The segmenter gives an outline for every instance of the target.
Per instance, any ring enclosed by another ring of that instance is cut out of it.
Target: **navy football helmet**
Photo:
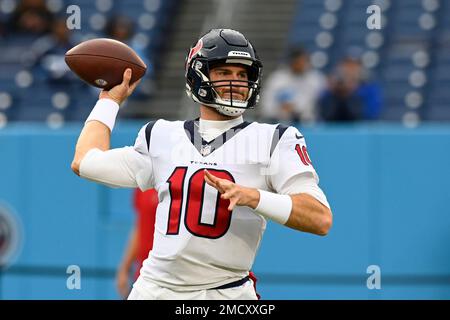
[[[198,40],[196,44],[191,47],[187,56],[185,64],[186,92],[194,101],[214,108],[222,114],[230,116],[236,116],[241,114],[247,109],[254,108],[259,99],[260,86],[262,74],[262,64],[253,46],[240,32],[229,29],[212,29]],[[221,63],[243,64],[247,69],[248,75],[248,80],[218,81],[211,81],[209,77],[209,72],[215,65]],[[224,86],[230,86],[230,91],[233,86],[244,87],[248,87],[248,94],[245,101],[221,98],[215,88]]]

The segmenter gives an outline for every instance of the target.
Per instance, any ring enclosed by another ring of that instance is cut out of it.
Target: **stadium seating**
[[[362,57],[364,65],[370,70],[373,76],[382,86],[384,95],[384,111],[381,118],[385,120],[421,122],[421,120],[450,121],[449,89],[450,79],[450,17],[450,5],[449,1],[431,0],[393,1],[385,0],[332,0],[298,0],[298,9],[293,23],[290,38],[291,45],[301,43],[311,51],[314,66],[326,72],[330,71],[336,62],[356,46],[363,52]],[[382,16],[382,30],[370,30],[364,26],[369,15],[365,10],[372,4],[380,5]],[[318,53],[327,58],[316,59]]]
[[[450,121],[449,91],[450,75],[450,2],[441,0],[414,0],[408,1],[374,0],[298,0],[297,10],[294,16],[289,40],[290,44],[302,44],[311,51],[313,66],[328,73],[340,58],[352,50],[361,50],[364,65],[370,70],[373,77],[383,87],[384,105],[382,119],[394,121],[427,121]],[[86,104],[91,105],[96,92],[82,85],[59,86],[53,82],[49,83],[38,73],[27,65],[27,56],[31,44],[36,39],[28,35],[0,34],[0,123],[17,120],[42,121],[57,113],[66,121],[82,120],[87,111]],[[178,0],[134,0],[124,1],[102,0],[80,0],[76,2],[82,9],[82,29],[73,33],[75,41],[104,36],[103,30],[108,19],[118,13],[125,13],[136,22],[136,40],[140,43],[151,64],[157,64],[156,53],[162,49],[165,31]],[[381,30],[370,30],[365,26],[369,14],[365,11],[372,3],[381,6],[383,26]],[[9,21],[13,8],[21,0],[7,0],[0,5],[0,25]],[[65,9],[71,2],[66,0],[47,1],[56,15],[67,16]],[[51,103],[54,94],[60,105],[56,107]],[[65,104],[64,94],[68,95],[70,103]],[[35,110],[29,110],[31,100]]]
[[[32,66],[29,62],[30,49],[39,37],[14,33],[7,29],[0,35],[0,127],[11,121],[46,121],[51,127],[58,128],[67,121],[78,121],[83,120],[95,101],[98,91],[91,88],[76,79],[50,80],[42,71]],[[104,29],[109,18],[119,14],[130,17],[135,23],[135,34],[133,41],[141,48],[141,52],[149,63],[148,75],[150,79],[153,75],[153,65],[157,62],[153,57],[158,56],[154,53],[161,51],[162,39],[176,0],[130,0],[124,1],[102,0],[80,0],[75,3],[81,8],[81,29],[71,31],[71,35],[75,44],[83,40],[95,37],[105,37]],[[1,3],[0,8],[0,25],[6,26],[20,0],[9,0]],[[73,2],[66,0],[47,1],[48,8],[58,17],[67,18],[66,8]]]

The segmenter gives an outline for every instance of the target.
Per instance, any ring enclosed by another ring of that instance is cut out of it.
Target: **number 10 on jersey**
[[[188,167],[176,167],[167,181],[169,184],[169,191],[171,199],[168,217],[167,235],[175,235],[179,233],[180,223],[181,223],[183,199],[186,198],[184,212],[184,223],[188,231],[192,234],[201,237],[216,239],[222,237],[227,231],[230,225],[232,211],[228,211],[229,200],[220,199],[220,193],[216,190],[216,203],[213,224],[202,223],[202,216],[206,182],[204,179],[204,168],[200,169],[195,172],[189,177],[187,177]],[[233,177],[228,171],[207,168],[210,173],[220,178],[235,182]],[[184,187],[186,179],[188,179],[185,189]]]

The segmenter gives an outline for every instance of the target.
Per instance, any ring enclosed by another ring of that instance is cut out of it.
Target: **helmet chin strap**
[[[246,110],[247,109],[242,108],[238,108],[227,106],[215,104],[206,104],[201,102],[194,98],[194,100],[197,100],[197,102],[201,103],[206,106],[213,108],[218,112],[223,115],[230,116],[239,116],[243,114]]]
[[[238,116],[242,115],[245,111],[247,109],[231,107],[220,105],[214,105],[214,108],[220,113],[227,116]]]
[[[213,108],[218,112],[223,115],[230,116],[239,116],[243,114],[247,109],[242,108],[238,108],[214,104],[208,104],[200,101],[189,91],[187,91],[188,96],[190,97],[196,102],[205,106]]]

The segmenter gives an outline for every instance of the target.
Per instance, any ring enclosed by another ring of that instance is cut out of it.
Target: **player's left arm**
[[[292,203],[292,209],[287,222],[284,224],[287,226],[294,229],[319,235],[327,235],[332,225],[333,219],[331,209],[309,194],[307,192],[291,195]]]

